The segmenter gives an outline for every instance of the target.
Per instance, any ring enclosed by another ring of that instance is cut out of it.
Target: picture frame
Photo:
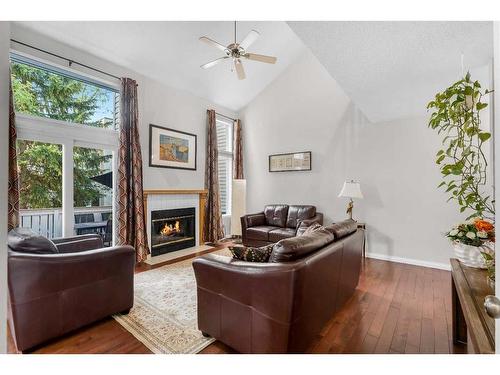
[[[150,124],[149,131],[149,166],[152,167],[191,170],[196,170],[197,148],[197,135],[170,128],[159,126],[154,124]]]
[[[285,153],[269,155],[269,172],[280,172],[303,171],[308,171],[312,170],[312,151],[306,151],[304,152]]]

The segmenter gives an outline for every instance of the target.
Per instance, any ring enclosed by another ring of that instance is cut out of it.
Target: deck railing
[[[54,208],[50,209],[20,209],[20,226],[30,228],[34,231],[48,238],[53,238],[62,237],[62,208]],[[75,208],[74,211],[75,216],[83,214],[94,214],[94,222],[106,221],[105,217],[110,215],[112,211],[112,206],[101,206],[99,207],[93,207]]]

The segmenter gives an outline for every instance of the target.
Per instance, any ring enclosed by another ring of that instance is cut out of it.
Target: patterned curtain
[[[16,146],[17,136],[15,124],[15,114],[13,96],[12,87],[10,83],[9,88],[9,142],[8,161],[9,169],[8,192],[8,231],[9,231],[19,226],[19,182],[17,160],[17,155]]]
[[[136,251],[136,262],[141,262],[146,259],[149,252],[147,241],[145,212],[144,211],[142,173],[142,160],[138,129],[138,108],[137,85],[134,80],[127,78],[122,78],[121,103],[121,118],[120,141],[118,167],[118,243],[132,245]]]
[[[218,152],[216,128],[216,115],[214,110],[207,110],[207,139],[206,158],[205,181],[205,187],[208,191],[205,210],[205,217],[204,236],[205,242],[216,242],[224,237],[221,209],[221,205],[218,176]]]
[[[233,169],[233,179],[244,179],[243,166],[243,154],[242,135],[241,122],[239,119],[234,121],[234,145],[233,164],[234,168]]]

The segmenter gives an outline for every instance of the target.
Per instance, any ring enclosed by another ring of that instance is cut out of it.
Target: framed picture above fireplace
[[[197,135],[156,125],[150,123],[149,136],[149,167],[158,167],[179,169],[196,170],[197,144]]]

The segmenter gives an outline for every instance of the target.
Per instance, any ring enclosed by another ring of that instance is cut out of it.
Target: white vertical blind
[[[216,116],[216,124],[218,148],[219,157],[218,158],[218,167],[219,183],[221,204],[222,215],[229,215],[231,210],[230,204],[231,200],[232,165],[233,151],[233,124],[231,121],[220,116]]]

